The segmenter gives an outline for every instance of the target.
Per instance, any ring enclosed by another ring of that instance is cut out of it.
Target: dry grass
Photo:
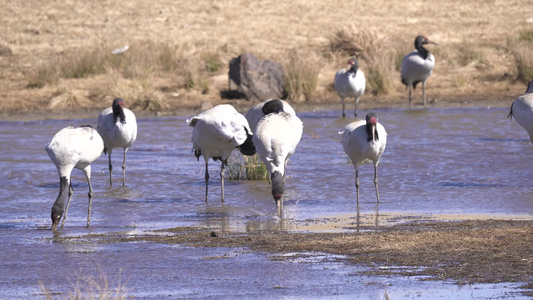
[[[513,49],[513,53],[515,58],[517,70],[517,78],[521,81],[526,84],[533,79],[533,43],[529,42],[525,43],[523,42],[517,44]]]
[[[88,277],[77,274],[77,278],[75,283],[72,283],[72,288],[65,297],[66,299],[81,300],[85,299],[114,300],[119,300],[126,299],[127,295],[125,287],[119,279],[116,287],[111,287],[108,279],[100,270],[100,274],[98,278],[96,278],[89,276]],[[40,285],[43,293],[47,300],[51,300],[55,298],[53,293],[41,282]]]
[[[235,152],[228,161],[228,169],[226,173],[226,178],[234,180],[265,180],[269,179],[269,175],[265,165],[262,162],[258,155],[248,156],[244,156],[239,153]]]
[[[230,232],[217,232],[213,238],[212,229],[188,228],[168,229],[169,235],[153,235],[125,236],[113,235],[90,235],[91,242],[109,243],[146,241],[158,243],[181,244],[197,247],[222,247],[227,248],[244,247],[258,251],[264,251],[276,254],[283,253],[300,253],[305,256],[315,253],[330,253],[345,256],[342,261],[368,265],[371,269],[368,274],[390,274],[411,276],[415,275],[428,276],[440,280],[454,279],[458,283],[503,282],[520,282],[531,283],[531,267],[533,263],[533,223],[528,221],[482,220],[471,220],[454,222],[437,222],[421,221],[377,228],[370,225],[363,226],[357,231],[337,233],[308,233],[280,231],[276,232],[264,231],[248,233]],[[76,242],[79,237],[68,238]],[[407,267],[405,268],[380,268],[380,267]],[[281,256],[282,260],[291,256]],[[81,237],[85,241],[88,237]]]
[[[403,55],[412,50],[414,37],[422,33],[441,45],[431,48],[438,62],[429,81],[430,95],[443,103],[465,97],[498,103],[505,105],[524,90],[523,73],[522,68],[531,56],[514,59],[516,55],[508,45],[531,40],[533,25],[525,21],[533,14],[533,7],[525,0],[483,2],[448,0],[435,3],[428,7],[423,0],[388,2],[299,0],[287,2],[277,0],[257,1],[248,0],[179,2],[163,0],[148,3],[136,0],[125,3],[106,2],[98,4],[75,0],[67,3],[31,0],[24,5],[15,1],[7,1],[0,13],[4,24],[0,37],[2,48],[0,54],[0,90],[3,96],[0,100],[0,112],[55,110],[47,105],[65,85],[79,101],[72,109],[103,108],[101,86],[110,81],[120,81],[119,85],[132,87],[135,95],[139,81],[143,87],[142,100],[136,109],[166,110],[173,111],[181,107],[194,108],[207,101],[216,104],[229,101],[221,98],[221,91],[227,89],[228,60],[248,51],[263,59],[282,60],[291,49],[297,49],[299,59],[303,61],[309,56],[308,65],[294,59],[281,62],[286,70],[294,70],[289,77],[295,84],[290,97],[312,103],[338,102],[335,92],[330,88],[334,73],[353,55],[360,57],[362,70],[369,75],[368,95],[361,101],[371,106],[372,101],[387,101],[389,107],[404,104],[405,92],[399,80],[399,63]],[[470,75],[471,81],[457,90],[457,72]],[[348,13],[356,8],[362,13],[352,22]],[[127,45],[130,49],[114,56],[111,51]],[[159,99],[161,106],[142,104],[147,100]],[[250,106],[245,101],[231,101],[234,105]],[[484,88],[488,83],[491,87],[490,91]]]
[[[392,89],[394,71],[397,64],[395,61],[399,55],[402,59],[408,52],[397,55],[395,48],[384,34],[379,32],[375,29],[363,26],[356,26],[352,24],[351,26],[346,26],[335,31],[329,42],[330,50],[334,53],[343,57],[356,57],[361,61],[361,69],[364,70],[367,83],[366,93],[380,96],[388,94]]]
[[[285,85],[287,92],[287,100],[297,102],[303,102],[314,98],[318,82],[318,78],[320,71],[320,59],[315,53],[305,53],[302,51],[293,50],[288,53],[284,62],[283,63],[285,75]]]

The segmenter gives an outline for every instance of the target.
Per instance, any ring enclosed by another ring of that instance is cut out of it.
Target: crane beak
[[[372,125],[372,130],[371,128],[372,136],[372,141],[376,141],[376,126],[374,125]]]
[[[430,43],[428,44],[439,45],[438,43],[430,41],[427,42]]]
[[[62,217],[54,213],[51,214],[52,224],[52,231],[56,231],[58,225],[61,218]]]
[[[53,222],[52,227],[52,231],[56,231],[57,230],[58,222],[59,224],[59,219],[57,219],[57,220]]]

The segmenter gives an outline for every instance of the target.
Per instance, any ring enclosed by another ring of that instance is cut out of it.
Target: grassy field
[[[333,75],[354,54],[360,58],[361,68],[367,75],[367,92],[361,99],[361,108],[386,107],[407,107],[407,92],[401,83],[398,69],[402,56],[412,50],[415,36],[421,33],[440,45],[427,47],[436,56],[436,66],[427,84],[431,106],[480,105],[507,106],[524,91],[528,80],[533,77],[533,7],[529,1],[464,1],[448,0],[436,2],[420,1],[301,1],[253,0],[148,1],[39,1],[8,1],[1,6],[2,30],[0,34],[0,115],[3,119],[16,118],[19,113],[45,117],[68,117],[70,112],[93,113],[110,105],[114,96],[122,96],[126,101],[126,105],[146,114],[174,114],[184,110],[199,109],[203,103],[230,103],[244,110],[252,104],[242,99],[225,99],[221,97],[228,88],[228,62],[232,58],[249,51],[261,59],[272,59],[283,64],[291,88],[289,100],[298,105],[340,103],[332,87]],[[128,50],[121,54],[112,54],[113,50],[128,45]],[[421,104],[421,90],[414,93],[416,106]]]

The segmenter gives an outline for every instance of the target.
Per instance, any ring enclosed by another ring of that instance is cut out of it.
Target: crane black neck
[[[428,59],[427,58],[429,54],[429,51],[425,48],[424,48],[422,43],[416,43],[415,46],[417,50],[421,55],[424,59]]]
[[[119,118],[121,123],[126,123],[124,111],[122,107],[121,106],[117,104],[113,104],[112,108],[115,122],[116,123]]]

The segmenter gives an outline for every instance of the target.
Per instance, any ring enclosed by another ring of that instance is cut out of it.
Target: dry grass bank
[[[367,94],[361,100],[362,108],[383,107],[407,107],[406,92],[399,79],[398,62],[404,54],[411,51],[415,35],[424,34],[441,45],[430,47],[438,62],[428,83],[428,96],[434,106],[464,105],[465,101],[475,104],[506,106],[525,89],[525,83],[533,74],[533,6],[526,0],[499,1],[453,0],[430,2],[420,0],[408,1],[337,1],[299,0],[291,1],[265,0],[137,1],[76,1],[9,1],[3,4],[0,14],[3,29],[0,33],[0,111],[5,118],[19,112],[57,116],[72,111],[97,111],[109,105],[113,96],[122,96],[135,111],[177,113],[183,109],[197,109],[204,102],[231,103],[244,109],[252,105],[243,100],[221,98],[227,88],[228,61],[242,53],[250,52],[263,59],[272,59],[281,62],[287,70],[301,73],[290,78],[304,78],[294,83],[293,101],[310,104],[339,102],[332,88],[334,73],[345,64],[347,58],[356,54],[362,58],[361,67],[369,79]],[[113,55],[111,51],[127,45],[129,49],[122,54]],[[415,104],[420,102],[420,91],[416,92]],[[355,41],[356,48],[342,46]],[[346,38],[337,44],[339,36]]]

